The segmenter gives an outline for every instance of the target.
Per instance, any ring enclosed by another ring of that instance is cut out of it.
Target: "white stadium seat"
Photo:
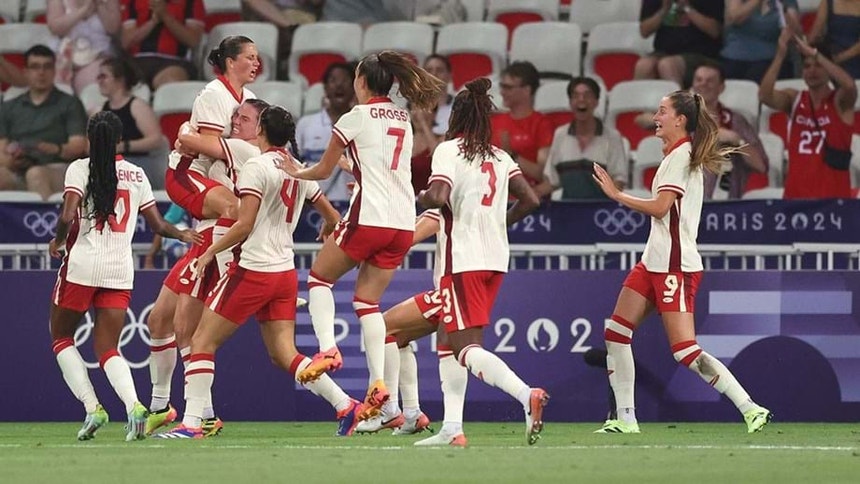
[[[447,56],[452,67],[452,76],[455,89],[458,89],[468,81],[480,77],[498,77],[502,69],[506,65],[507,53],[506,47],[507,41],[507,31],[503,25],[491,22],[469,22],[445,25],[441,28],[437,40],[436,53]]]
[[[256,82],[274,79],[278,56],[278,30],[273,24],[259,22],[232,22],[220,24],[214,27],[207,37],[207,43],[202,68],[203,78],[209,80],[215,79],[214,69],[206,61],[206,57],[211,50],[217,47],[225,37],[233,35],[241,35],[250,38],[255,44],[263,63],[263,72],[257,76]]]
[[[663,143],[661,139],[655,136],[649,136],[642,139],[633,157],[632,184],[632,188],[636,189],[651,190],[649,184],[656,170],[663,158],[663,153],[662,151]],[[647,178],[649,183],[645,183]]]
[[[321,110],[323,106],[325,95],[323,83],[315,83],[306,89],[304,93],[304,100],[303,104],[302,115],[312,114]]]
[[[303,79],[303,85],[308,86],[321,81],[325,70],[331,63],[338,62],[351,61],[360,57],[362,46],[362,28],[358,24],[346,22],[319,22],[300,25],[295,31],[292,41],[291,53],[289,59],[291,80]]]
[[[621,135],[627,138],[634,150],[638,148],[639,140],[653,133],[648,132],[638,127],[634,122],[635,117],[644,112],[652,113],[656,111],[662,98],[668,94],[681,88],[675,82],[666,80],[636,80],[620,82],[611,89],[608,95],[608,103],[606,120],[608,125],[619,131]]]
[[[769,187],[783,187],[785,162],[784,157],[784,143],[780,137],[772,133],[764,132],[758,134],[764,149],[767,155],[769,164],[768,171]]]
[[[594,26],[601,24],[612,22],[638,22],[641,6],[641,0],[575,0],[571,3],[569,21],[579,24],[584,34],[588,34]]]
[[[273,105],[279,105],[283,107],[292,114],[296,122],[302,113],[302,88],[301,84],[297,82],[275,81],[255,82],[253,88],[254,94],[259,98]]]
[[[748,191],[742,195],[742,199],[782,199],[783,197],[784,189],[780,187],[765,187],[767,188],[762,188]]]
[[[752,81],[747,80],[727,79],[725,82],[725,89],[719,98],[720,102],[731,110],[744,116],[754,129],[758,125],[759,110],[758,89],[758,84]]]
[[[578,76],[581,71],[581,44],[582,34],[578,25],[565,22],[535,22],[521,25],[517,27],[513,34],[509,56],[511,62],[523,60],[527,60],[533,63],[539,72],[545,73],[550,72]]]
[[[362,56],[384,50],[395,50],[412,56],[418,65],[422,65],[428,55],[432,54],[433,50],[434,32],[431,25],[414,22],[382,22],[371,25],[364,33],[363,39]]]

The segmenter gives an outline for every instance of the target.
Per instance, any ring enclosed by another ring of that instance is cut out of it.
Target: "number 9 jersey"
[[[132,250],[132,242],[139,213],[156,204],[150,183],[143,169],[117,156],[116,162],[117,186],[114,208],[115,215],[111,215],[105,223],[98,223],[92,218],[86,218],[92,211],[91,200],[87,199],[86,189],[90,172],[88,158],[79,159],[70,164],[65,174],[64,193],[77,193],[82,199],[77,220],[71,225],[66,244],[66,255],[60,270],[60,276],[73,283],[91,287],[128,290],[133,289],[134,269]]]
[[[438,235],[438,247],[442,252],[443,275],[474,271],[486,271],[507,272],[509,264],[509,247],[506,221],[509,180],[514,177],[523,175],[518,165],[503,150],[493,147],[495,158],[470,160],[466,159],[460,148],[461,139],[457,138],[439,144],[434,152],[432,163],[432,173],[428,182],[440,181],[452,187],[448,203],[441,208],[441,227]]]

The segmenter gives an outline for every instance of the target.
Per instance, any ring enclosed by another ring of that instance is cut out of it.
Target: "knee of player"
[[[353,307],[356,314],[359,318],[370,315],[375,313],[380,314],[379,306],[378,302],[365,301],[354,297],[353,302]]]
[[[697,344],[696,340],[690,340],[684,341],[672,345],[673,356],[678,363],[687,367],[692,368],[693,365],[703,352],[702,348]]]

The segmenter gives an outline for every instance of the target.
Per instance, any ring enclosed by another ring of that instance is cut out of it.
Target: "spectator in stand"
[[[563,125],[556,129],[544,171],[544,180],[534,189],[539,197],[547,196],[557,189],[562,188],[562,199],[583,199],[606,198],[606,196],[592,178],[593,164],[598,163],[608,171],[618,189],[623,190],[629,177],[629,164],[625,152],[621,135],[616,130],[604,125],[602,120],[594,116],[600,94],[600,87],[594,79],[587,77],[577,77],[570,81],[567,88],[570,105],[575,117],[569,125]]]
[[[534,110],[534,98],[539,85],[539,74],[534,65],[527,61],[516,61],[502,71],[500,87],[503,104],[510,111],[498,114],[492,117],[492,144],[508,152],[520,167],[532,187],[541,182],[554,131],[551,121],[544,115]]]
[[[786,147],[788,154],[788,169],[785,181],[784,199],[811,198],[849,198],[851,194],[850,173],[851,143],[854,105],[857,98],[857,90],[853,78],[844,70],[829,59],[823,47],[813,48],[803,38],[793,35],[789,29],[783,29],[775,58],[761,82],[759,96],[761,102],[776,110],[789,113],[789,129]],[[808,89],[799,92],[794,89],[779,90],[774,88],[777,73],[792,41],[803,57],[803,77]],[[831,78],[837,86],[835,90],[830,87]]]
[[[434,109],[429,111],[412,109],[410,114],[413,124],[414,138],[412,156],[412,183],[416,195],[427,186],[431,170],[432,154],[436,146],[444,140],[447,131],[453,98],[447,89],[441,93]],[[451,66],[446,56],[434,54],[427,57],[424,63],[424,69],[444,82],[450,87],[451,79]]]
[[[289,53],[291,52],[291,41],[296,28],[300,25],[316,22],[320,17],[325,0],[242,0],[242,19],[248,21],[260,21],[274,24],[278,29],[278,49],[280,61],[278,67],[278,78],[284,79],[288,78]]]
[[[121,44],[123,49],[134,55],[136,65],[143,75],[143,79],[154,91],[163,84],[188,80],[197,78],[197,73],[192,60],[192,53],[202,40],[205,14],[203,0],[124,0],[124,20],[121,37]]]
[[[151,106],[145,101],[134,96],[131,91],[138,82],[138,74],[132,64],[124,58],[103,60],[97,77],[100,93],[107,98],[101,110],[114,112],[120,119],[123,127],[122,141],[116,152],[123,154],[126,159],[143,168],[151,182],[153,189],[164,189],[164,174],[167,168],[167,141],[162,132],[156,116]]]
[[[719,96],[725,90],[724,74],[719,64],[711,61],[699,66],[694,74],[692,91],[701,95],[706,104],[707,110],[718,126],[718,147],[740,147],[746,145],[742,153],[732,152],[728,157],[727,169],[719,176],[710,171],[704,171],[705,199],[739,199],[747,189],[748,182],[753,181],[752,177],[764,178],[756,181],[756,187],[768,185],[767,176],[769,160],[755,128],[741,115],[734,112],[719,102]]]
[[[11,63],[7,61],[4,57],[0,56],[0,84],[7,84],[18,87],[23,87],[27,85],[27,79],[23,70]]]
[[[860,26],[860,1],[854,0],[822,0],[819,6],[816,18],[810,33],[810,42],[819,44],[823,42],[833,54],[833,61],[851,75],[855,80],[860,78]]]
[[[301,160],[309,165],[313,165],[319,162],[328,145],[331,138],[333,126],[342,115],[350,111],[355,103],[355,93],[353,84],[355,73],[353,64],[345,63],[333,63],[324,71],[323,82],[325,97],[324,109],[316,113],[306,115],[299,119],[296,130],[296,139]],[[351,193],[349,185],[355,181],[352,174],[336,166],[332,176],[324,180],[319,180],[320,188],[329,200],[345,201],[350,199]]]
[[[45,199],[62,190],[65,172],[70,162],[85,155],[87,150],[87,142],[85,134],[87,119],[83,106],[78,99],[57,89],[54,83],[56,55],[48,46],[39,44],[25,51],[25,69],[29,90],[23,94],[4,103],[0,112],[0,190],[24,189],[38,193]]]
[[[113,54],[112,37],[118,34],[121,26],[121,17],[119,0],[47,0],[47,24],[49,29],[57,38],[57,43],[54,47],[57,57],[56,82],[71,85],[78,94],[86,86],[96,82],[101,60]]]
[[[665,79],[674,81],[685,88],[690,86],[692,74],[696,67],[706,59],[718,59],[720,54],[724,4],[724,0],[643,0],[640,15],[640,34],[644,38],[656,33],[654,40],[654,52],[639,59],[635,67],[634,79]]]
[[[782,28],[788,26],[797,34],[802,34],[802,29],[799,21],[797,0],[728,0],[726,4],[725,20],[726,24],[724,46],[721,52],[726,78],[733,79],[746,79],[759,83],[775,54],[779,35]],[[784,62],[779,73],[780,79],[793,77],[792,62]]]
[[[402,10],[402,0],[325,0],[322,15],[322,21],[342,21],[358,23],[364,26],[380,22],[406,20],[412,20],[412,12],[407,13]]]

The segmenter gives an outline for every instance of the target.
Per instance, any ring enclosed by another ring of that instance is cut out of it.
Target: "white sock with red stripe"
[[[302,386],[310,391],[314,394],[321,397],[331,404],[337,412],[345,409],[349,406],[351,399],[327,374],[323,374],[322,376],[313,382],[302,384]],[[295,379],[297,374],[303,370],[311,363],[311,359],[299,353],[292,361],[289,370]]]
[[[399,392],[401,368],[400,367],[401,362],[396,339],[394,336],[386,336],[384,350],[384,382],[390,394],[390,398],[385,404],[384,409],[388,414],[399,413],[398,401],[399,397]]]
[[[468,379],[468,371],[457,362],[449,346],[440,345],[436,348],[439,359],[439,370],[444,407],[443,427],[456,433],[462,432],[464,402]]]
[[[334,324],[335,310],[335,304],[332,289],[334,283],[323,279],[311,271],[308,277],[309,296],[308,303],[308,310],[311,318],[314,331],[319,343],[320,351],[326,351],[336,345]]]
[[[467,346],[461,350],[458,359],[460,364],[464,366],[474,375],[486,383],[502,390],[521,402],[526,409],[529,405],[530,389],[497,355],[475,344]]]
[[[204,419],[210,419],[215,417],[215,415],[212,400],[211,391],[207,393],[207,400],[204,407],[202,415]],[[184,372],[188,371],[188,366],[190,362],[191,356],[191,350],[190,346],[178,349],[181,356],[184,368]]]
[[[204,416],[204,409],[207,403],[211,401],[211,388],[214,381],[215,367],[214,354],[199,353],[191,355],[185,373],[185,393],[186,407],[182,423],[185,427],[194,428],[201,428]]]
[[[152,388],[152,395],[149,409],[153,411],[158,411],[166,408],[169,402],[173,373],[176,367],[177,351],[177,347],[174,334],[166,338],[153,338],[151,341],[149,366]]]
[[[409,418],[414,418],[419,412],[420,406],[418,390],[418,375],[417,360],[410,344],[399,350],[400,371],[399,372],[399,387],[402,399],[404,415]]]
[[[379,310],[379,306],[378,302],[370,302],[353,299],[353,306],[360,323],[369,373],[369,379],[371,385],[378,380],[384,379],[385,345],[386,330],[384,320]]]
[[[634,398],[635,368],[631,345],[633,332],[635,327],[632,323],[617,315],[613,315],[606,323],[604,335],[607,351],[607,370],[609,381],[615,395],[618,418],[628,423],[636,422]]]
[[[720,361],[701,349],[694,339],[672,345],[673,356],[676,360],[696,373],[705,381],[720,393],[726,395],[742,413],[754,408],[755,404],[745,390],[736,379],[728,368]]]
[[[64,379],[67,385],[77,399],[83,403],[87,413],[94,413],[99,403],[88,375],[87,369],[81,356],[74,344],[73,338],[63,338],[53,341],[52,348]]]
[[[191,349],[190,345],[185,347],[181,347],[178,351],[183,365],[183,372],[187,371],[191,356]]]
[[[126,407],[126,412],[131,412],[138,399],[131,374],[130,368],[124,358],[123,359],[115,348],[102,355],[99,362],[111,385]]]

